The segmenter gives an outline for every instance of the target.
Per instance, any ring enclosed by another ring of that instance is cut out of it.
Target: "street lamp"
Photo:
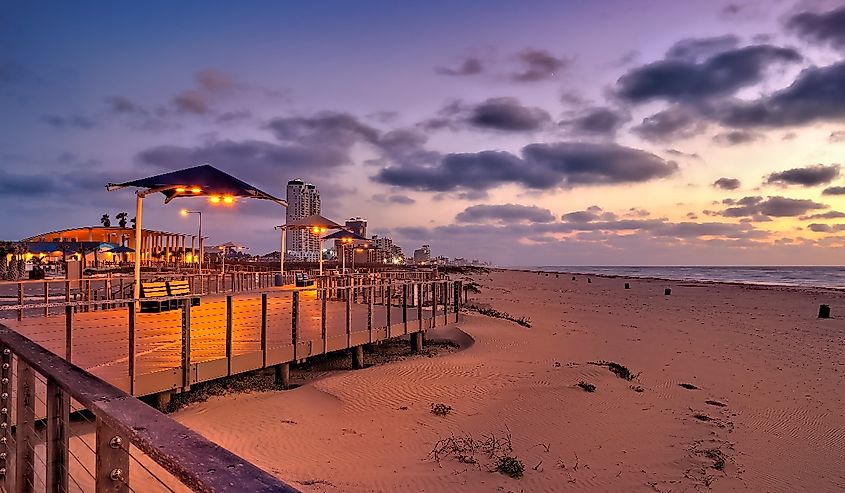
[[[344,274],[346,273],[345,262],[346,256],[345,251],[346,253],[346,244],[352,244],[352,238],[345,237],[341,239],[341,245],[342,267],[342,273]],[[354,250],[352,257],[353,271],[354,269]]]
[[[200,254],[199,259],[199,274],[202,275],[202,265],[204,254],[202,236],[202,211],[192,211],[185,209],[181,209],[181,215],[186,216],[190,214],[197,214],[199,219],[198,235],[199,249]]]

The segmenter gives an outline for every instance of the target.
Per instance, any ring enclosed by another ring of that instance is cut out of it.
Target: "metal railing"
[[[191,385],[254,370],[297,362],[316,355],[354,348],[361,345],[424,331],[434,326],[457,322],[460,309],[461,281],[394,282],[389,279],[367,284],[347,276],[319,281],[324,286],[297,291],[274,290],[221,295],[161,297],[150,300],[129,301],[118,307],[86,312],[87,302],[63,302],[29,305],[25,308],[38,310],[46,307],[63,314],[7,322],[10,326],[73,363],[95,372],[100,377],[136,396],[189,390]],[[151,301],[166,309],[158,313],[138,312],[136,303]],[[11,305],[0,309],[14,311],[25,307]],[[199,306],[191,306],[198,297]]]
[[[0,323],[0,362],[2,369],[0,380],[0,490],[11,492],[46,491],[50,492],[87,491],[106,492],[191,491],[206,492],[292,492],[297,491],[238,456],[203,437],[117,388],[67,361]]]

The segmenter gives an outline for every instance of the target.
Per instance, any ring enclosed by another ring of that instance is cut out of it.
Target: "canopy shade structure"
[[[322,237],[322,240],[341,239],[348,239],[356,241],[367,241],[367,238],[360,235],[356,233],[346,229],[342,229],[335,232]]]
[[[154,176],[117,184],[109,183],[106,188],[111,191],[129,187],[146,188],[146,194],[160,192],[165,195],[165,203],[169,203],[173,198],[202,196],[219,197],[240,197],[270,200],[287,207],[286,201],[269,194],[208,164],[197,166]]]
[[[315,214],[291,221],[279,227],[290,230],[291,229],[311,229],[315,228],[326,229],[343,229],[343,226],[321,215]]]
[[[141,245],[143,198],[154,193],[162,193],[165,197],[165,203],[169,203],[173,198],[207,196],[212,203],[232,204],[235,197],[262,199],[272,201],[284,207],[288,205],[286,201],[269,194],[208,164],[198,166],[122,183],[110,183],[105,187],[110,191],[133,187],[143,189],[136,191],[136,199],[135,250],[140,251]],[[135,255],[133,299],[140,299],[141,266],[140,255]],[[202,248],[202,236],[200,232],[200,244]]]

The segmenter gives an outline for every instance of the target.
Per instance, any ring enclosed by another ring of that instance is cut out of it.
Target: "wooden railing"
[[[291,492],[297,491],[238,456],[203,437],[117,388],[74,365],[0,323],[0,358],[2,365],[0,398],[0,490],[11,492],[47,491],[52,492],[82,491],[111,492],[185,491],[214,492]]]

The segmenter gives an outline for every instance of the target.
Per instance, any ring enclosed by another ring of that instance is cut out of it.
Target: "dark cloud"
[[[185,91],[177,95],[172,99],[172,103],[176,110],[183,113],[202,114],[208,114],[211,110],[211,99],[209,95],[203,91],[193,90]]]
[[[726,146],[733,146],[755,142],[765,139],[764,135],[756,132],[741,130],[730,130],[732,131],[723,132],[718,134],[713,137],[713,141],[718,144]]]
[[[817,223],[812,223],[807,226],[807,230],[808,229],[814,232],[828,232],[832,231],[832,229],[830,225]]]
[[[578,134],[593,135],[611,136],[615,135],[622,125],[630,120],[630,116],[606,107],[595,107],[584,110],[574,118],[560,122],[560,125]]]
[[[557,57],[545,50],[537,49],[527,49],[515,55],[515,59],[523,68],[510,76],[514,81],[523,82],[532,82],[550,79],[555,77],[568,63],[566,59]]]
[[[592,206],[584,210],[567,213],[562,216],[562,220],[567,223],[575,223],[579,224],[597,221],[615,221],[617,218],[616,214],[609,212],[604,212],[599,206]],[[641,214],[634,214],[638,217],[644,217],[648,215],[647,211],[645,215]]]
[[[549,114],[544,110],[540,108],[523,106],[517,98],[501,97],[488,99],[472,108],[467,117],[467,122],[471,125],[479,128],[506,131],[529,131],[538,130],[551,120]]]
[[[665,152],[674,156],[693,159],[701,159],[701,156],[697,153],[689,153],[678,150],[679,149],[670,148],[665,150]]]
[[[280,176],[293,176],[299,174],[304,168],[312,171],[329,169],[348,163],[348,155],[332,146],[317,147],[308,145],[283,145],[253,140],[237,141],[225,140],[212,142],[196,147],[186,147],[167,145],[150,148],[139,153],[136,160],[141,164],[159,169],[178,169],[208,163],[249,179],[281,180]]]
[[[381,194],[377,194],[372,197],[373,200],[380,203],[396,204],[401,205],[408,205],[416,203],[414,199],[405,195],[400,194],[386,195]]]
[[[689,138],[703,131],[706,125],[699,115],[688,109],[676,106],[659,112],[643,119],[642,123],[632,128],[633,132],[646,140],[655,141],[664,141]]]
[[[807,199],[795,199],[778,196],[765,198],[765,200],[760,197],[746,197],[736,202],[737,207],[731,207],[721,212],[721,215],[728,217],[746,217],[761,216],[784,217],[795,217],[807,214],[809,211],[828,208],[830,206]]]
[[[786,23],[787,28],[796,33],[803,38],[813,42],[831,46],[838,49],[845,49],[845,6],[840,8],[823,13],[805,12],[799,13],[789,18]]]
[[[467,76],[480,74],[484,68],[481,59],[474,57],[467,57],[457,68],[438,67],[435,69],[436,73],[443,75],[456,76]]]
[[[828,120],[835,121],[845,118],[845,62],[839,62],[832,65],[823,67],[811,67],[802,71],[797,78],[789,87],[759,99],[750,102],[734,101],[719,108],[716,117],[725,125],[736,127],[786,127]]]
[[[511,204],[489,205],[480,204],[468,207],[463,211],[456,215],[456,221],[466,223],[480,223],[495,222],[507,224],[522,222],[535,223],[548,223],[553,222],[555,218],[551,211],[547,209],[534,206],[528,206],[516,204]]]
[[[41,122],[58,129],[67,128],[90,129],[96,126],[97,122],[91,117],[79,114],[62,116],[63,115],[49,114],[41,115]]]
[[[836,164],[832,165],[823,165],[820,164],[801,168],[795,168],[770,174],[766,179],[766,184],[793,185],[799,185],[809,187],[821,185],[829,183],[838,177],[840,173],[840,165]]]
[[[381,133],[375,128],[365,124],[350,114],[333,112],[322,112],[311,116],[299,117],[285,117],[275,118],[269,121],[267,126],[280,141],[299,142],[317,145],[328,145],[334,147],[340,146],[347,147],[361,141],[377,144]]]
[[[104,98],[104,103],[107,105],[110,112],[120,114],[126,114],[145,113],[146,111],[141,107],[129,99],[123,96],[111,96]]]
[[[822,191],[822,195],[834,196],[835,195],[845,195],[845,186],[834,186],[826,188]]]
[[[810,215],[798,217],[802,220],[827,219],[834,219],[841,218],[845,217],[845,213],[838,211],[828,211],[828,212]]]
[[[504,184],[513,183],[536,189],[550,189],[569,186],[643,182],[668,176],[676,172],[678,168],[674,161],[666,161],[655,155],[641,150],[610,144],[564,143],[532,144],[523,147],[521,156],[502,151],[484,151],[475,153],[447,154],[434,166],[395,165],[384,168],[373,178],[379,182],[412,189],[434,191],[477,190],[487,190]]]
[[[198,86],[203,90],[210,93],[217,93],[230,91],[240,86],[233,75],[215,69],[209,68],[198,71],[194,75]]]
[[[718,97],[731,96],[742,88],[752,86],[762,81],[767,68],[776,63],[798,62],[803,58],[796,50],[768,45],[754,45],[721,52],[698,62],[669,58],[632,69],[618,79],[616,92],[623,100],[633,103],[641,103],[653,100],[663,100],[690,103],[697,103]]]
[[[713,184],[714,187],[725,190],[734,190],[738,189],[741,185],[740,179],[723,177],[716,180]]]
[[[678,41],[667,52],[666,57],[690,62],[697,62],[720,53],[736,48],[739,43],[739,38],[734,35],[725,35],[723,36],[704,38],[689,38]]]

